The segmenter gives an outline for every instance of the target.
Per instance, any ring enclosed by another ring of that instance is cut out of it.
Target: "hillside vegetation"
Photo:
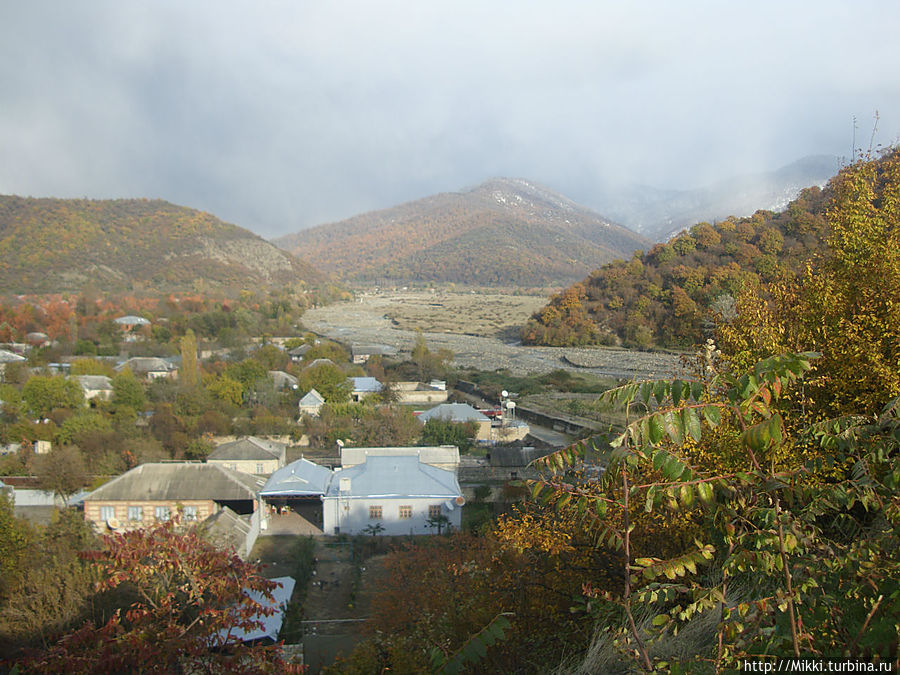
[[[290,251],[303,254],[342,279],[355,281],[396,282],[417,281],[537,287],[572,282],[601,264],[648,245],[649,241],[548,189],[523,180],[494,179],[466,192],[443,193],[388,209],[363,214],[341,222],[323,225],[275,240],[277,244]]]
[[[0,286],[11,293],[50,292],[81,289],[89,280],[107,289],[129,290],[142,286],[165,290],[200,290],[205,287],[279,285],[322,281],[324,277],[310,265],[287,254],[247,230],[221,221],[210,214],[157,200],[97,200],[39,199],[0,195]]]
[[[523,340],[530,344],[557,345],[590,344],[621,344],[640,347],[682,347],[697,343],[715,315],[728,320],[734,316],[734,301],[742,289],[764,287],[775,280],[795,275],[810,257],[823,249],[828,230],[824,215],[830,192],[813,187],[805,190],[781,212],[759,211],[747,218],[730,218],[714,224],[703,222],[646,252],[636,252],[629,260],[618,260],[608,264],[551,298],[550,303],[534,315],[523,330]]]

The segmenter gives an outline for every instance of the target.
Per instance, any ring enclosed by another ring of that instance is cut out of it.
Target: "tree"
[[[195,388],[199,386],[200,382],[200,370],[198,360],[198,350],[196,337],[193,331],[189,328],[180,341],[180,346],[182,362],[181,363],[179,379],[183,386],[190,388]]]
[[[605,393],[607,403],[648,411],[631,421],[614,441],[600,480],[582,480],[579,468],[591,446],[582,442],[536,462],[546,475],[532,484],[532,497],[574,516],[599,545],[615,553],[622,571],[615,586],[584,585],[585,609],[609,626],[609,638],[645,672],[655,669],[653,649],[704,615],[721,615],[689,657],[710,660],[718,673],[749,655],[798,655],[851,656],[892,653],[896,640],[896,598],[900,590],[900,537],[893,500],[900,482],[900,399],[895,399],[876,416],[852,416],[816,423],[804,430],[794,416],[803,414],[791,392],[811,369],[815,354],[791,354],[767,358],[742,375],[718,371],[707,349],[705,374],[697,379],[633,383]],[[723,472],[709,460],[717,445],[703,445],[723,431],[740,450],[730,471]],[[666,553],[647,542],[662,529],[669,542]],[[671,551],[679,527],[689,534]],[[709,564],[720,574],[702,573]]]
[[[136,411],[140,411],[144,409],[146,405],[146,398],[143,385],[130,371],[126,369],[112,378],[113,395],[112,402],[114,408],[126,407]]]
[[[900,241],[900,151],[894,151],[882,159],[862,161],[844,169],[831,183],[831,198],[825,212],[830,231],[826,251],[812,260],[798,277],[773,286],[768,299],[749,289],[738,297],[738,318],[719,329],[719,345],[738,367],[747,367],[757,360],[782,351],[815,351],[822,354],[805,386],[815,410],[828,417],[848,412],[876,414],[887,400],[900,394],[900,311],[896,308],[900,292],[900,252],[895,242]]]
[[[301,374],[299,380],[300,391],[307,392],[313,388],[317,390],[328,403],[343,403],[349,399],[351,387],[344,372],[334,364],[326,363],[321,363],[306,368]]]
[[[419,444],[428,446],[449,445],[456,445],[462,453],[471,449],[477,430],[475,422],[468,422],[460,423],[441,418],[428,419],[423,428]]]
[[[15,516],[12,499],[4,492],[0,491],[0,598],[4,598],[13,586],[13,581],[20,571],[20,564],[28,548],[33,535],[27,523]]]
[[[280,672],[301,672],[281,659],[280,646],[248,648],[241,643],[241,633],[261,627],[260,619],[275,611],[254,599],[254,595],[271,603],[274,583],[263,578],[257,565],[245,562],[232,552],[219,550],[192,530],[178,534],[173,521],[148,528],[104,537],[104,549],[83,554],[100,572],[98,590],[123,592],[127,608],[118,609],[104,623],[88,621],[79,629],[61,638],[57,644],[23,663],[27,669],[42,672],[137,672],[160,673],[185,672],[233,672],[237,673]]]
[[[45,417],[54,409],[58,408],[74,410],[80,408],[84,402],[83,393],[79,384],[75,381],[67,379],[61,376],[33,376],[25,383],[21,396],[34,416]]]
[[[77,447],[69,445],[55,446],[49,453],[35,456],[33,473],[37,476],[41,488],[52,492],[61,498],[66,506],[71,496],[88,485],[88,474],[84,459],[80,451]]]

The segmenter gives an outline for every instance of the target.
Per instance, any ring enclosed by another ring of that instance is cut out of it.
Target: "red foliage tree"
[[[32,657],[23,664],[29,672],[114,673],[134,672],[155,673],[220,673],[301,672],[299,667],[283,662],[279,645],[268,647],[247,647],[241,641],[241,633],[261,627],[261,618],[275,612],[250,598],[251,591],[270,600],[275,583],[260,576],[258,566],[243,561],[232,552],[219,550],[192,530],[181,534],[171,521],[155,527],[107,536],[104,549],[82,553],[101,569],[97,591],[121,591],[132,601],[128,607],[116,610],[107,622],[99,626],[89,621],[82,628],[61,638],[55,646]]]

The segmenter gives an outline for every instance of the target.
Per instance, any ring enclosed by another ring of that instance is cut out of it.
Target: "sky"
[[[70,198],[157,198],[206,211],[269,238],[441,192],[459,190],[500,175],[540,182],[597,209],[596,195],[609,185],[639,183],[667,189],[691,189],[733,176],[778,168],[810,154],[852,155],[854,146],[868,148],[878,114],[875,144],[892,145],[900,139],[900,2],[863,0],[590,2],[468,1],[155,0],[151,2],[0,0],[0,194]]]

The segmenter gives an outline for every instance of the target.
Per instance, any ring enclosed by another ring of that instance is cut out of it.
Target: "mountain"
[[[246,287],[273,284],[315,283],[324,279],[323,275],[308,264],[288,254],[248,231],[221,221],[210,214],[161,201],[132,199],[112,200],[40,199],[0,195],[0,288],[3,292],[22,293],[80,290],[88,281],[109,290],[132,290],[136,285],[163,290],[195,290],[197,286]]]
[[[731,216],[746,217],[758,210],[780,211],[806,187],[823,186],[840,170],[840,160],[837,156],[817,155],[805,157],[791,164],[774,171],[728,178],[704,188],[680,191],[634,185],[622,188],[604,190],[592,196],[590,203],[609,217],[656,241],[664,241],[682,229],[703,221],[716,221]]]
[[[797,274],[811,257],[825,250],[828,228],[825,216],[831,189],[814,186],[804,190],[780,212],[758,210],[750,217],[725,219],[714,224],[702,223],[626,262],[615,261],[591,273],[588,277],[551,298],[549,304],[532,316],[522,333],[526,344],[556,345],[593,344],[618,344],[630,347],[688,347],[700,341],[714,314],[727,319],[733,318],[735,299],[743,288],[765,288],[768,284]]]
[[[274,240],[276,244],[292,252],[300,251],[321,267],[346,280],[388,282],[433,281],[488,285],[546,286],[572,282],[602,264],[616,258],[630,257],[634,250],[647,247],[650,241],[545,187],[522,179],[496,178],[461,192],[442,193],[383,210],[366,213],[340,222],[322,225]]]

